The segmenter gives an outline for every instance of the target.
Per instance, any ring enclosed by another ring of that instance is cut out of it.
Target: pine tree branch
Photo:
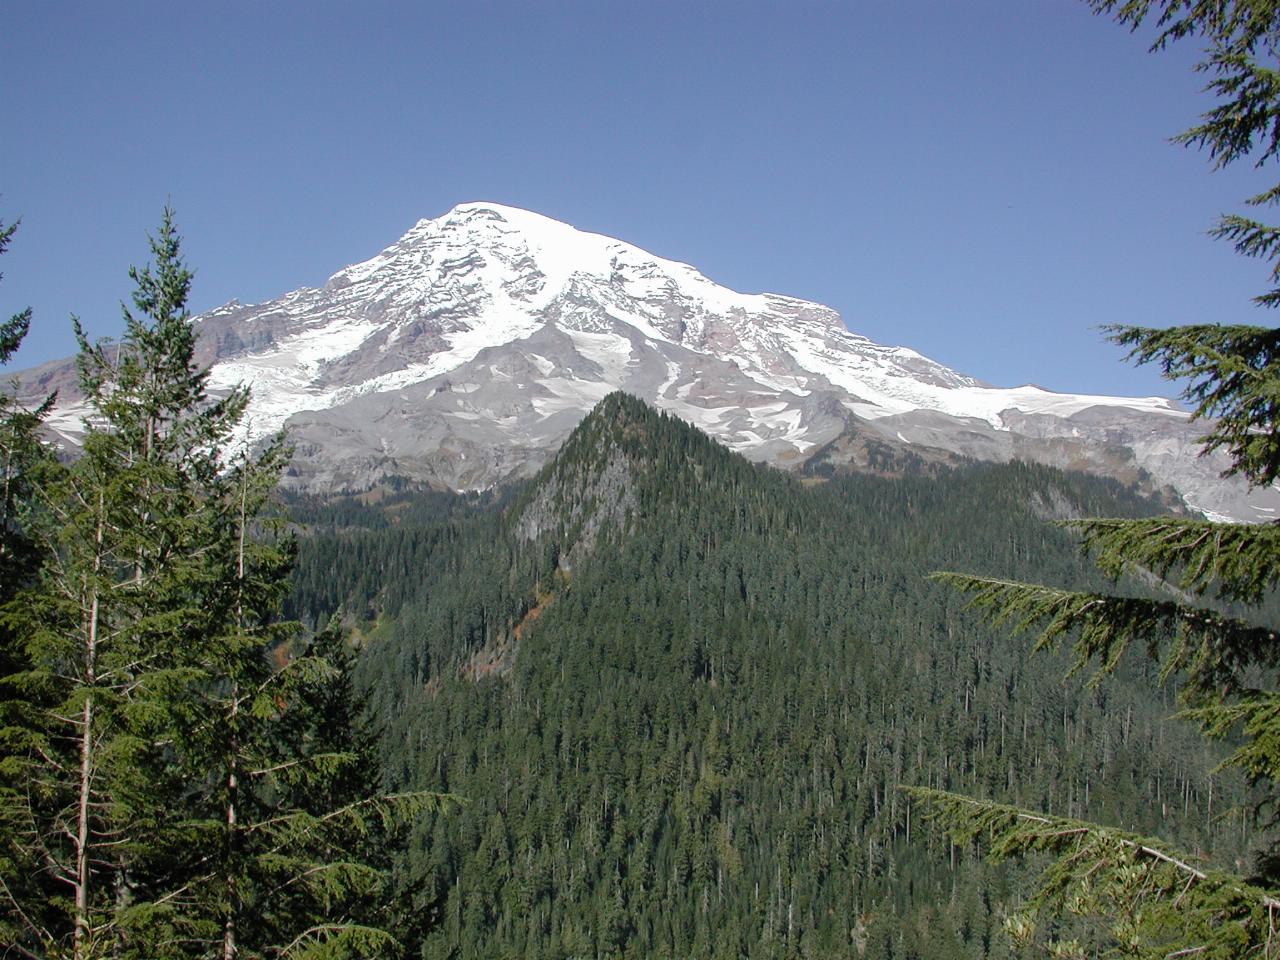
[[[286,834],[280,844],[270,849],[269,853],[277,853],[287,843],[313,833],[325,824],[341,819],[361,817],[367,809],[394,811],[401,808],[410,813],[462,804],[462,798],[449,794],[442,794],[425,791],[417,791],[366,797],[319,815],[297,810],[244,826],[245,832],[257,832],[270,831],[282,826],[296,825],[301,827],[301,831]]]
[[[1251,604],[1259,603],[1265,593],[1280,584],[1280,566],[1272,562],[1280,553],[1280,523],[1238,524],[1174,517],[1133,519],[1096,518],[1060,521],[1057,525],[1082,532],[1082,545],[1093,554],[1100,568],[1114,580],[1127,572],[1147,570],[1164,580],[1172,578],[1179,588],[1200,597],[1211,589],[1219,598]]]
[[[902,787],[905,794],[927,805],[929,818],[941,824],[956,843],[980,842],[994,862],[1041,852],[1052,858],[1031,901],[1034,911],[1057,912],[1064,910],[1096,918],[1109,926],[1113,935],[1137,936],[1146,947],[1132,951],[1141,956],[1169,956],[1176,950],[1211,951],[1214,957],[1235,957],[1254,952],[1269,959],[1278,956],[1273,926],[1280,913],[1280,897],[1233,874],[1200,868],[1156,841],[1102,825],[1032,812],[1020,808],[928,788]]]
[[[1013,581],[951,573],[936,573],[930,577],[973,594],[971,605],[979,609],[993,625],[1010,625],[1015,633],[1037,629],[1035,649],[1053,649],[1064,636],[1075,631],[1073,674],[1095,661],[1099,666],[1090,683],[1096,684],[1115,669],[1125,651],[1134,642],[1145,644],[1148,654],[1160,662],[1162,680],[1177,674],[1184,676],[1187,695],[1241,689],[1245,671],[1255,665],[1273,666],[1280,662],[1280,633],[1207,609],[1176,602],[1072,591]]]
[[[336,764],[348,764],[355,761],[356,755],[350,752],[327,752],[320,754],[314,754],[304,757],[279,763],[269,766],[246,770],[243,774],[248,777],[260,777],[295,769],[321,767],[329,768]]]
[[[3,890],[3,895],[28,930],[47,943],[50,939],[47,930],[33,920],[23,907],[22,903],[16,898],[2,876],[0,876],[0,886]],[[22,956],[42,960],[38,955],[31,953],[17,944],[11,944],[10,948],[18,950]]]
[[[391,935],[380,929],[352,923],[328,923],[315,925],[304,931],[283,947],[279,948],[277,955],[281,958],[306,957],[310,950],[326,946],[339,939],[351,940],[350,948],[356,951],[358,956],[382,956],[388,951],[397,949],[400,945]]]
[[[1194,406],[1192,419],[1217,419],[1201,440],[1204,454],[1224,447],[1232,463],[1223,475],[1243,475],[1253,487],[1266,486],[1280,477],[1280,438],[1272,428],[1280,419],[1280,329],[1242,325],[1224,326],[1207,324],[1160,329],[1113,325],[1105,328],[1113,342],[1130,347],[1129,359],[1139,364],[1156,362],[1167,379],[1190,381],[1181,396]]]

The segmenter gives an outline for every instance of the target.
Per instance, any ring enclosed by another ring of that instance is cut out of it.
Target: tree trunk
[[[75,845],[75,925],[72,955],[78,960],[87,957],[91,932],[89,916],[92,870],[90,858],[91,835],[89,822],[94,774],[95,746],[95,711],[94,688],[96,681],[100,603],[97,580],[101,565],[105,523],[103,493],[99,489],[91,580],[88,585],[89,607],[85,623],[84,672],[83,683],[86,690],[81,719],[80,754],[80,769],[78,787],[77,831]]]
[[[224,921],[222,960],[234,960],[237,954],[236,933],[236,920],[238,904],[236,900],[235,861],[237,850],[237,836],[238,768],[236,754],[238,747],[233,735],[231,744],[232,752],[227,781],[228,796],[226,814],[226,872],[225,876],[226,914]],[[238,687],[233,685],[231,715],[233,729],[238,709]]]
[[[223,940],[223,960],[234,960],[237,954],[236,923],[238,908],[236,889],[236,859],[238,851],[238,738],[237,729],[239,698],[239,684],[232,683],[229,722],[231,736],[227,783],[226,838],[227,849],[225,885],[227,901]],[[239,507],[239,522],[237,552],[237,580],[236,629],[244,630],[242,595],[245,576],[245,560],[247,477],[242,477]]]

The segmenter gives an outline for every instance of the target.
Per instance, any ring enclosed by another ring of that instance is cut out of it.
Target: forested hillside
[[[341,611],[363,645],[361,679],[382,729],[385,787],[448,791],[466,799],[461,811],[422,820],[396,870],[403,908],[435,923],[418,948],[428,957],[975,957],[1008,955],[999,920],[1024,892],[1012,868],[995,871],[921,822],[899,785],[926,785],[1159,833],[1218,862],[1235,866],[1253,827],[1231,809],[1243,799],[1237,779],[1210,773],[1219,757],[1179,720],[1151,673],[1118,675],[1092,690],[1056,657],[1027,658],[1024,643],[982,626],[956,593],[925,579],[930,570],[952,568],[1086,586],[1099,580],[1065,532],[1043,521],[1077,515],[1139,515],[1155,508],[1113,483],[1020,464],[943,471],[938,477],[846,478],[816,485],[751,465],[682,423],[615,393],[584,422],[540,476],[507,501],[399,493],[376,506],[296,504],[309,525],[295,576],[294,613],[313,623]]]

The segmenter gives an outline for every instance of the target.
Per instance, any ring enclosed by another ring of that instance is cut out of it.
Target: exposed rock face
[[[1196,459],[1198,430],[1164,399],[1069,396],[1030,387],[994,389],[905,348],[883,346],[848,331],[834,310],[778,294],[739,294],[711,282],[693,268],[531,213],[493,204],[471,203],[420,223],[376,257],[337,272],[322,288],[298,290],[266,303],[248,306],[233,301],[200,317],[200,359],[211,364],[215,389],[247,382],[254,392],[245,438],[253,441],[287,425],[298,450],[286,483],[315,490],[354,489],[394,474],[457,489],[475,488],[536,471],[596,402],[618,388],[685,419],[751,459],[796,467],[822,448],[832,469],[859,465],[857,456],[838,453],[847,430],[880,444],[915,449],[928,460],[948,453],[984,459],[1022,458],[1132,477],[1149,472],[1155,485],[1172,484],[1194,507],[1242,519],[1272,518],[1280,497],[1217,479],[1222,463]],[[73,444],[84,412],[74,393],[73,365],[65,360],[28,371],[22,378],[32,395],[59,386],[62,401],[49,426]]]

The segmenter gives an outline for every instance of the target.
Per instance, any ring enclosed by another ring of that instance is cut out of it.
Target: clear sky
[[[1148,55],[1146,42],[1072,0],[682,0],[351,2],[84,3],[8,0],[0,8],[0,220],[23,222],[0,266],[0,317],[30,304],[37,319],[14,368],[72,353],[69,313],[102,336],[117,332],[129,265],[146,261],[145,239],[167,198],[174,206],[196,276],[193,308],[263,300],[325,278],[391,243],[419,218],[438,216],[460,201],[489,200],[524,207],[694,265],[712,279],[743,292],[776,291],[837,308],[851,329],[881,342],[908,345],[961,371],[1005,387],[1029,381],[1067,392],[1172,394],[1154,371],[1131,369],[1095,329],[1102,323],[1271,322],[1248,301],[1267,287],[1265,269],[1204,236],[1215,216],[1267,185],[1267,170],[1211,171],[1207,156],[1167,143],[1208,105],[1192,67],[1196,47]]]

